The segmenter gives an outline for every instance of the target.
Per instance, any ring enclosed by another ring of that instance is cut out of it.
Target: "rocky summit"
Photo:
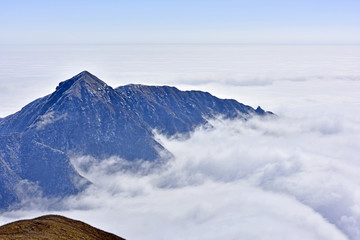
[[[196,91],[181,91],[174,87],[164,86],[149,86],[132,84],[119,87],[115,89],[87,71],[83,71],[70,79],[60,83],[53,93],[33,101],[14,114],[4,118],[0,119],[0,208],[6,208],[25,199],[36,197],[62,197],[77,193],[85,188],[90,183],[79,174],[69,161],[72,156],[90,156],[100,160],[112,156],[117,156],[130,162],[139,159],[147,161],[155,161],[160,158],[159,150],[165,150],[161,144],[154,139],[154,130],[162,134],[169,136],[180,133],[189,133],[212,118],[219,116],[231,119],[235,118],[248,119],[255,115],[265,116],[273,114],[260,108],[255,109],[234,100],[220,99],[206,92]]]

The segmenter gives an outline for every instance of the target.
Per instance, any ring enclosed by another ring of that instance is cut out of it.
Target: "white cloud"
[[[218,120],[210,122],[215,128],[201,128],[191,134],[190,138],[168,139],[163,136],[157,136],[163,145],[174,154],[174,159],[161,167],[154,167],[148,163],[136,163],[141,171],[125,170],[128,162],[115,157],[99,162],[88,157],[77,158],[72,161],[78,168],[94,185],[81,194],[66,200],[60,208],[66,209],[56,213],[80,219],[129,239],[176,239],[216,239],[220,238],[237,239],[241,238],[266,239],[268,235],[275,239],[358,239],[360,222],[360,181],[358,177],[360,166],[356,161],[359,147],[357,143],[350,147],[345,144],[349,131],[356,135],[360,132],[349,123],[337,123],[341,129],[337,131],[324,131],[313,118],[289,119],[285,117],[265,120],[255,119],[246,122],[240,121]],[[13,216],[8,213],[3,216],[3,221]]]
[[[57,116],[53,115],[56,113],[54,111],[50,111],[40,117],[40,119],[37,123],[36,121],[36,129],[39,130],[43,129],[46,125],[55,123],[57,121],[67,117],[67,113],[65,114],[59,115],[61,116]]]

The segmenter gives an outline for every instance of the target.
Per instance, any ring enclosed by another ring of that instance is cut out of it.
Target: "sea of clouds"
[[[94,52],[101,59],[87,60],[88,65],[99,70],[100,74],[89,70],[114,87],[130,81],[148,84],[165,84],[178,86],[182,89],[192,88],[209,91],[219,97],[234,98],[253,107],[259,105],[276,113],[277,117],[264,119],[254,118],[248,121],[217,119],[210,120],[209,126],[202,126],[186,137],[167,138],[157,134],[156,139],[174,155],[166,164],[158,167],[140,160],[136,162],[138,170],[121,170],[128,164],[125,160],[114,157],[100,162],[85,156],[71,160],[75,167],[94,184],[81,194],[69,198],[60,203],[40,198],[27,204],[20,210],[2,213],[0,217],[0,224],[17,219],[34,217],[47,213],[55,213],[81,220],[129,239],[327,239],[348,239],[355,240],[360,238],[360,97],[360,47],[355,46],[147,46],[115,47],[115,54],[107,53],[108,46]],[[57,69],[70,69],[65,63],[66,57],[57,55]],[[92,55],[84,50],[83,55],[74,59],[84,59],[84,63],[71,65],[72,70],[85,64],[85,57]],[[9,67],[0,73],[0,81],[10,72]],[[41,76],[40,72],[32,69],[32,74]],[[57,72],[49,70],[45,73],[50,76]],[[70,74],[68,78],[84,69],[80,69]],[[44,84],[45,76],[38,81]],[[21,80],[24,85],[29,80]],[[117,82],[113,79],[125,79]],[[108,65],[101,65],[104,60]]]

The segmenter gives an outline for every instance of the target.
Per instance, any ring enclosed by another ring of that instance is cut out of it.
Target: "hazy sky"
[[[71,1],[67,0],[59,1],[31,0],[25,1],[0,0],[0,43],[34,43],[38,44],[49,43],[192,43],[310,43],[360,44],[360,0],[297,0],[293,1],[277,0],[251,0],[246,1],[236,0],[200,0],[164,1],[160,0],[150,1],[145,0],[123,1],[108,0],[102,1],[86,0]]]

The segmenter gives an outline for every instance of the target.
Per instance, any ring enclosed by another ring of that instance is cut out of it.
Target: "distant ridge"
[[[124,240],[124,239],[115,235],[93,227],[85,223],[61,216],[57,215],[48,215],[28,220],[22,220],[14,222],[1,226],[0,227],[0,240],[20,240],[31,239],[35,240],[54,239],[83,240],[83,239],[90,240]]]
[[[114,156],[124,159],[130,162],[138,160],[153,161],[163,160],[163,155],[171,155],[159,142],[154,139],[154,130],[168,136],[192,132],[198,126],[206,124],[208,120],[220,116],[230,119],[236,118],[245,120],[255,116],[271,116],[272,112],[267,112],[259,107],[255,109],[231,99],[220,99],[206,92],[198,91],[181,91],[175,87],[165,86],[150,86],[134,84],[119,87],[114,89],[98,78],[87,71],[83,71],[75,76],[58,84],[54,92],[30,103],[17,112],[0,120],[0,209],[8,207],[15,203],[21,203],[26,200],[41,197],[60,198],[78,193],[91,183],[80,175],[71,163],[71,158],[79,156],[89,156],[99,161]],[[113,169],[119,171],[123,169]]]

